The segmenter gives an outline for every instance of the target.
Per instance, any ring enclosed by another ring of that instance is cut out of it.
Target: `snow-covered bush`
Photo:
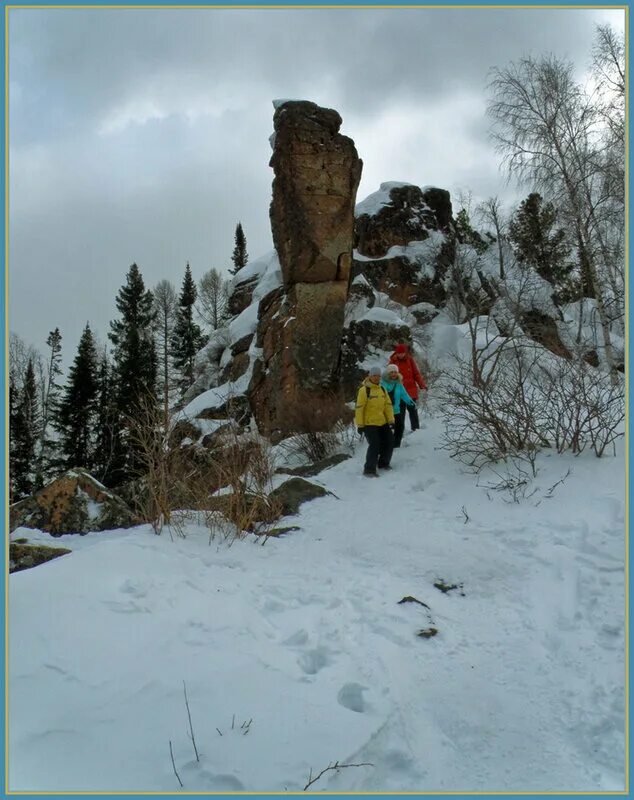
[[[539,350],[534,344],[522,345],[513,339],[498,346],[495,360],[483,379],[474,381],[474,366],[471,359],[456,355],[454,365],[440,379],[437,386],[438,400],[445,426],[443,447],[455,458],[478,471],[485,465],[529,456],[541,447],[549,444],[540,425],[542,397],[528,378]]]
[[[537,393],[542,395],[541,402],[544,417],[543,424],[554,447],[561,453],[568,449],[575,453],[581,453],[588,445],[598,457],[602,456],[608,447],[624,434],[625,406],[625,391],[624,380],[620,376],[616,382],[608,377],[605,372],[592,366],[582,359],[570,360],[551,358],[540,361],[536,386]]]
[[[536,453],[540,448],[553,447],[560,453],[569,450],[577,455],[589,445],[598,458],[622,435],[625,411],[624,382],[614,385],[607,373],[591,366],[583,360],[569,360],[558,357],[536,344],[522,337],[510,338],[474,348],[471,357],[456,355],[453,367],[446,371],[439,382],[437,394],[445,426],[443,447],[455,458],[477,471],[488,464],[521,460],[529,463],[534,474]]]

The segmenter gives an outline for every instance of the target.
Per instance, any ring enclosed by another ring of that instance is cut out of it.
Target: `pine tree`
[[[509,225],[509,237],[518,260],[532,265],[541,277],[559,289],[567,285],[573,265],[568,259],[571,249],[566,240],[565,229],[556,227],[557,212],[553,204],[549,202],[544,203],[541,194],[533,192],[523,201],[515,213]]]
[[[11,453],[12,457],[10,481],[13,489],[13,499],[17,500],[32,493],[35,487],[36,448],[41,432],[41,414],[38,402],[38,394],[32,358],[29,358],[21,389],[17,391],[14,383],[14,397],[13,426],[10,434],[12,441]]]
[[[115,388],[115,423],[117,427],[113,434],[114,450],[111,463],[111,479],[115,484],[132,476],[139,464],[134,446],[128,442],[129,419],[136,416],[150,403],[156,402],[157,357],[153,331],[155,312],[152,292],[145,289],[144,281],[137,265],[132,264],[126,277],[126,282],[119,292],[115,303],[122,317],[110,323],[111,330],[109,336],[114,346],[114,361],[113,376]]]
[[[87,323],[79,342],[77,354],[70,369],[68,381],[57,413],[57,426],[61,436],[60,445],[63,466],[67,468],[80,467],[92,472],[94,466],[96,421],[98,389],[97,356],[93,335]]]
[[[235,267],[229,272],[234,275],[247,264],[248,258],[248,254],[246,248],[246,238],[240,222],[238,222],[235,232],[235,244],[232,256],[232,260]]]
[[[180,375],[179,385],[183,393],[193,382],[194,360],[196,355],[203,345],[204,339],[201,329],[193,320],[194,305],[197,298],[197,289],[192,277],[189,263],[187,263],[181,291],[172,341],[174,364]]]

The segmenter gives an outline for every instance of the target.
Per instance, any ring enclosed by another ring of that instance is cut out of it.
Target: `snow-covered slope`
[[[425,416],[423,430],[408,436],[393,460],[394,470],[373,481],[361,477],[363,445],[353,458],[315,478],[335,494],[306,504],[288,523],[302,528],[280,539],[210,542],[206,528],[189,525],[187,539],[154,534],[149,527],[56,540],[21,528],[12,535],[72,547],[74,553],[9,578],[9,787],[15,791],[114,791],[179,792],[169,752],[186,791],[301,791],[320,771],[335,763],[369,765],[326,771],[308,791],[618,791],[624,787],[624,459],[539,455],[538,492],[516,505],[506,495],[480,487],[439,449],[439,423]],[[199,760],[190,740],[184,681]],[[440,581],[459,587],[445,594],[433,585]],[[429,606],[398,602],[409,595]],[[438,630],[430,639],[416,635],[431,628]],[[499,482],[495,476],[483,474],[480,483]]]

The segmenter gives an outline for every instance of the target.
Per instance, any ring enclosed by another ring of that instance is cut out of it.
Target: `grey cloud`
[[[174,91],[203,91],[216,84],[266,86],[305,90],[328,75],[341,101],[355,113],[374,111],[390,99],[419,100],[463,86],[480,91],[489,66],[500,65],[525,52],[555,50],[576,60],[587,58],[593,25],[593,11],[546,9],[422,9],[276,9],[254,10],[202,9],[87,9],[15,10],[11,12],[11,76],[20,83],[29,80],[29,92],[47,107],[51,123],[68,124],[153,86],[172,85]],[[34,102],[28,105],[28,120],[33,120]]]
[[[622,12],[552,9],[19,9],[9,11],[10,143],[10,325],[40,348],[49,330],[59,324],[70,348],[74,348],[87,316],[104,338],[114,312],[114,298],[130,263],[136,259],[149,286],[165,277],[179,284],[186,259],[198,278],[207,267],[228,265],[235,224],[241,218],[252,258],[271,248],[268,210],[272,173],[268,166],[274,97],[306,98],[337,109],[344,119],[343,132],[354,139],[366,166],[361,193],[374,191],[379,181],[392,179],[471,188],[475,194],[512,196],[497,171],[497,160],[488,141],[487,124],[472,100],[482,100],[488,70],[529,52],[554,51],[584,66],[588,59],[595,20],[622,19]],[[456,143],[468,143],[468,155]]]

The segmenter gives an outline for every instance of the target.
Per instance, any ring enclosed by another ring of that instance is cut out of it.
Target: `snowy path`
[[[208,542],[206,531],[192,527],[185,541],[154,536],[149,529],[65,538],[76,553],[10,577],[10,785],[13,790],[113,790],[178,791],[169,755],[169,739],[185,791],[301,791],[312,775],[334,762],[373,764],[324,774],[311,791],[601,791],[624,788],[624,459],[541,457],[537,494],[520,504],[507,503],[499,492],[487,492],[433,446],[439,431],[432,421],[428,429],[406,437],[407,445],[394,455],[394,471],[373,482],[360,476],[363,452],[314,478],[336,494],[305,505],[295,522],[302,530],[262,545],[251,537],[232,546]],[[182,681],[186,683],[200,763],[189,739]],[[432,585],[441,579],[464,587],[444,594]],[[547,491],[570,467],[574,472],[546,499]],[[438,635],[425,639],[415,634],[433,625]],[[410,595],[430,606],[397,602]]]

